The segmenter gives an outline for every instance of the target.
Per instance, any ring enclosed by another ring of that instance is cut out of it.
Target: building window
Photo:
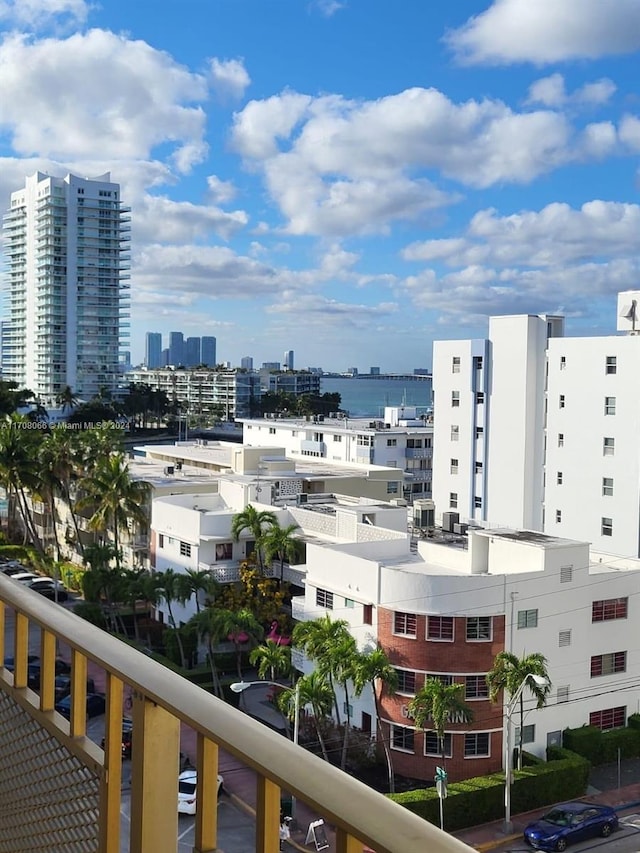
[[[560,396],[559,394],[559,408],[562,409],[565,407],[565,395],[561,394]]]
[[[191,557],[191,544],[181,541],[179,548],[180,555],[182,556]]]
[[[269,427],[269,434],[271,435],[275,435],[276,433],[276,428],[274,427]]]
[[[616,397],[605,397],[604,412],[605,415],[615,415],[616,411]]]
[[[367,625],[372,625],[373,605],[371,604],[363,605],[363,623]]]
[[[454,407],[459,407],[460,403],[460,392],[458,391],[452,391],[451,398],[451,406]]]
[[[625,726],[626,716],[626,706],[621,706],[599,711],[591,712],[589,716],[589,725],[604,731],[616,728],[621,728]]]
[[[427,616],[427,640],[446,641],[451,642],[454,638],[454,621],[453,617],[437,616]]]
[[[573,565],[567,565],[561,567],[560,572],[560,583],[568,583],[572,582],[573,576]]]
[[[475,733],[469,733],[465,734],[465,741],[464,752],[465,758],[482,757],[488,757],[490,753],[489,751],[490,743],[490,736],[488,732],[477,732]]]
[[[626,619],[628,614],[628,597],[621,597],[604,600],[597,600],[592,603],[592,622],[598,622],[615,620],[620,619]]]
[[[389,447],[393,447],[397,446],[397,439],[395,438],[388,438],[386,442],[387,446]]]
[[[613,519],[606,517],[602,517],[601,522],[601,535],[611,537],[613,533]]]
[[[425,756],[433,756],[442,757],[444,745],[444,755],[448,758],[452,758],[452,737],[451,733],[445,733],[443,739],[445,744],[441,744],[439,739],[435,731],[425,732],[424,747],[424,752]]]
[[[458,503],[458,493],[454,493],[452,492],[449,499],[450,505],[450,509],[457,509]]]
[[[466,620],[466,641],[490,641],[492,638],[492,618],[487,616],[485,617],[468,617]]]
[[[164,534],[159,534],[158,537],[158,547],[161,549],[165,548],[164,547],[164,538],[165,540]]]
[[[476,392],[476,403],[479,404],[484,404],[484,392]]]
[[[479,509],[483,508],[482,507],[482,500],[481,496],[474,496],[474,508]]]
[[[558,433],[558,447],[563,447],[564,445],[564,434],[562,433]]]
[[[354,600],[349,598],[345,598],[344,601],[344,607],[349,609],[354,608],[355,604]]]
[[[565,356],[561,356],[560,359],[560,370],[564,370],[566,367],[566,358]]]
[[[459,426],[457,425],[452,425],[451,428],[450,440],[452,441],[456,441],[456,443],[459,439]]]
[[[474,357],[474,362],[476,371],[477,370],[482,370],[483,366],[483,357],[481,356],[477,356],[479,357]]]
[[[591,657],[590,670],[591,678],[626,672],[626,651],[619,651],[621,652],[609,653]]]
[[[337,434],[334,434],[333,437],[333,441],[336,442],[341,442],[342,440],[342,436]]]
[[[229,542],[230,543],[217,543],[215,547],[215,561],[227,561],[232,559],[233,553],[233,543]],[[251,543],[251,548],[249,551],[249,541],[245,544],[247,549],[246,553],[249,554],[255,549],[255,543]]]
[[[416,614],[401,612],[394,612],[394,634],[416,637],[417,623],[417,619]]]
[[[567,647],[571,645],[571,629],[566,629],[559,631],[558,640],[558,647]]]
[[[559,471],[557,473],[556,480],[558,485],[562,485],[563,483],[563,472]]]
[[[535,724],[531,724],[523,726],[522,731],[522,742],[523,744],[535,742]],[[514,740],[516,744],[520,744],[520,728],[519,726],[515,728],[515,733]]]
[[[479,438],[483,436],[484,431],[483,427],[479,426],[477,426],[475,430],[476,438]]]
[[[391,749],[398,750],[409,752],[414,752],[414,729],[407,727],[391,724]]]
[[[556,523],[558,523],[558,524],[562,522],[562,511],[558,509],[557,509],[555,513]]]
[[[528,610],[524,610],[518,611],[517,620],[517,625],[518,629],[535,628],[538,624],[538,609],[530,609]]]
[[[386,489],[387,494],[399,494],[399,486],[398,481],[388,481]]]
[[[410,695],[415,695],[416,689],[416,673],[408,670],[397,669],[395,670],[398,681],[397,692]]]
[[[454,356],[453,358],[452,356],[452,373],[459,373],[460,371],[461,360],[460,357],[458,357]]]
[[[333,601],[334,599],[333,592],[320,588],[316,588],[316,605],[328,609],[333,609]]]
[[[614,483],[613,478],[605,477],[602,480],[602,496],[613,496],[613,489]]]
[[[458,459],[454,458],[453,457],[450,461],[450,473],[453,474],[457,474],[458,472]]]
[[[605,373],[608,375],[613,375],[617,373],[617,357],[613,356],[607,356],[606,358]]]
[[[425,681],[427,680],[434,679],[439,681],[445,686],[450,686],[453,682],[453,677],[450,675],[441,674],[427,673],[425,677]]]
[[[481,462],[475,462],[475,474],[479,474],[483,472],[483,463]]]
[[[615,452],[615,439],[612,437],[605,437],[603,440],[603,456],[613,456]]]
[[[558,686],[557,691],[557,704],[561,704],[569,702],[569,685],[564,685],[562,686]]]
[[[489,690],[485,675],[473,675],[465,677],[465,699],[487,699],[489,695]]]

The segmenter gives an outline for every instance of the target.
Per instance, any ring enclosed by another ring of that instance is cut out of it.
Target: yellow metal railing
[[[45,736],[64,756],[60,768],[62,786],[69,787],[74,781],[63,777],[79,770],[97,781],[97,819],[87,787],[87,803],[75,803],[77,813],[85,806],[94,816],[96,841],[61,846],[39,844],[43,853],[61,850],[96,850],[100,853],[121,853],[120,803],[122,774],[121,729],[125,688],[132,690],[134,746],[132,759],[130,853],[162,853],[176,850],[178,830],[177,804],[181,721],[197,732],[197,800],[194,853],[213,853],[217,848],[217,809],[202,806],[216,802],[219,746],[253,769],[257,773],[256,853],[277,853],[281,788],[307,804],[336,829],[336,853],[362,853],[364,844],[381,853],[470,853],[467,846],[255,721],[137,651],[66,610],[0,575],[0,661],[8,654],[14,656],[13,673],[0,668],[0,710],[7,701],[31,724],[25,728],[25,743],[33,742],[34,732]],[[87,661],[92,661],[106,672],[105,751],[86,737]],[[50,808],[41,807],[36,815],[25,810],[23,826],[12,825],[12,832],[33,833],[35,821],[42,838],[53,838],[70,815],[61,806],[62,793],[51,792],[35,773],[33,786],[42,785],[39,802],[49,796]],[[55,657],[59,643],[71,648],[71,713],[69,722],[54,710]],[[0,799],[24,774],[25,750],[0,757]],[[28,688],[28,655],[34,632],[40,636],[41,679],[39,695]],[[8,618],[14,624],[12,648],[4,642]],[[7,813],[0,801],[0,852]],[[12,750],[6,737],[2,748]]]

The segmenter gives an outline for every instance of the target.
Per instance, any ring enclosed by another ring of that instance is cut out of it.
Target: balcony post
[[[257,780],[256,836],[256,853],[278,853],[279,845],[280,809],[280,787],[264,776],[258,775]]]
[[[120,823],[122,772],[122,728],[123,682],[112,674],[107,672],[106,691],[105,739],[105,755],[104,759],[105,771],[101,781],[100,800],[100,853],[120,853]]]
[[[208,853],[217,849],[217,806],[218,744],[198,733],[197,744],[197,775],[198,782],[196,791],[195,842],[193,853]]]
[[[362,841],[360,843],[355,837],[338,827],[336,830],[336,853],[362,853],[363,849]]]

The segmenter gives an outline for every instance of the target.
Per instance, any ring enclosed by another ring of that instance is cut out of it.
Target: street
[[[586,851],[598,851],[598,853],[638,853],[640,849],[640,812],[621,816],[619,829],[607,839],[596,838],[582,843],[573,845],[568,848],[568,853],[586,853]],[[532,853],[532,849],[522,839],[521,843],[512,841],[499,846],[493,849],[507,853]]]

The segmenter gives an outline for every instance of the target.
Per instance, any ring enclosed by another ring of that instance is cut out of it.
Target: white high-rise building
[[[284,352],[283,366],[285,370],[290,370],[290,371],[294,370],[294,350],[288,350]]]
[[[640,318],[636,317],[636,306],[640,305],[640,290],[618,294],[618,335],[594,337],[564,337],[562,317],[522,315],[490,318],[488,340],[435,342],[434,346],[433,383],[435,401],[433,483],[436,519],[449,512],[459,512],[459,521],[529,529],[592,543],[592,550],[627,557],[640,557],[640,397],[636,386],[640,368]]]
[[[46,406],[55,403],[56,397],[68,384],[79,398],[89,399],[102,388],[115,389],[119,378],[119,353],[122,339],[128,338],[127,319],[129,255],[125,244],[129,239],[129,208],[122,206],[119,185],[111,182],[109,172],[92,180],[68,174],[65,178],[57,178],[39,172],[25,179],[25,187],[12,193],[9,212],[5,215],[3,223],[7,269],[7,319],[3,350],[3,376],[33,391]]]

